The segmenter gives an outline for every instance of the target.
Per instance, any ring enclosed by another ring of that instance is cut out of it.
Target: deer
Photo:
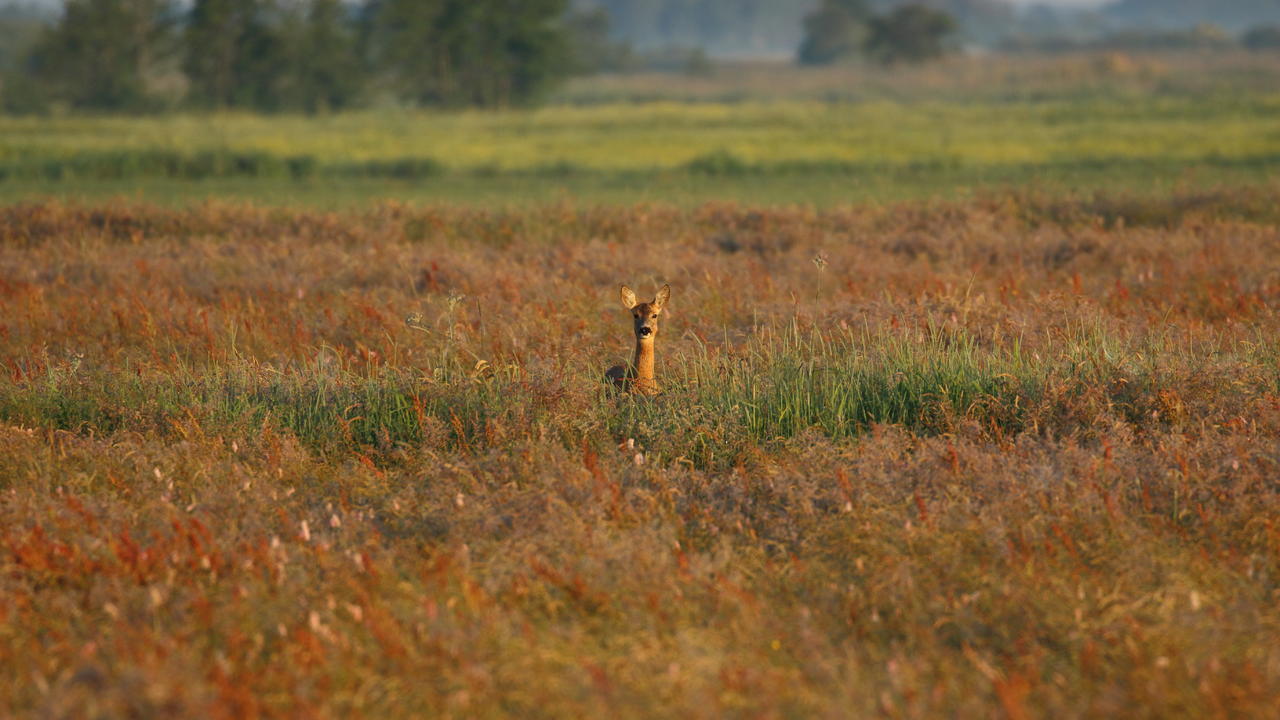
[[[670,287],[666,284],[658,291],[654,300],[646,303],[639,302],[634,291],[623,284],[620,294],[623,306],[632,313],[636,345],[633,363],[630,367],[619,365],[611,367],[606,373],[606,378],[618,389],[631,394],[654,395],[660,391],[655,376],[655,344],[660,316],[670,296]]]

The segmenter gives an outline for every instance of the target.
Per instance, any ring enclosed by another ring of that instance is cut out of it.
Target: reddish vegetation
[[[385,717],[390,716],[887,716],[891,717],[1268,716],[1280,693],[1280,377],[1275,340],[1280,330],[1280,194],[1259,190],[1193,197],[1067,201],[1000,195],[964,203],[836,210],[642,207],[497,212],[384,206],[350,215],[214,205],[200,208],[17,206],[0,209],[0,704],[15,716]],[[872,423],[841,435],[771,420],[757,433],[736,414],[707,409],[711,372],[681,377],[680,365],[702,363],[734,381],[807,360],[784,330],[832,342],[817,376],[832,384],[832,356],[876,357],[874,342],[933,340],[920,352],[942,363],[963,337],[979,371],[1020,347],[1018,387],[903,424]],[[611,397],[600,374],[630,352],[630,319],[616,304],[620,281],[646,295],[672,284],[659,361],[665,395],[655,400]],[[298,401],[347,397],[335,408]]]

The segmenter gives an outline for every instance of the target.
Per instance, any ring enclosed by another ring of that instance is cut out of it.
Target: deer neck
[[[653,340],[645,341],[637,340],[634,359],[635,379],[642,385],[653,384],[655,365],[655,344]]]

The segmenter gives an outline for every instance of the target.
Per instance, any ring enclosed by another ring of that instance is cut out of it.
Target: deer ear
[[[622,285],[620,295],[623,306],[628,309],[634,308],[638,303],[635,293],[628,286]]]
[[[654,304],[659,308],[664,307],[670,296],[670,289],[669,285],[664,285],[658,292]]]

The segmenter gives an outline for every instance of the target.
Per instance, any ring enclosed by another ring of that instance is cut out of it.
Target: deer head
[[[659,317],[670,295],[670,285],[664,285],[658,292],[654,300],[646,303],[639,302],[633,290],[624,285],[621,289],[621,297],[622,303],[633,315],[635,335],[638,343],[652,343],[656,337],[659,325]]]

